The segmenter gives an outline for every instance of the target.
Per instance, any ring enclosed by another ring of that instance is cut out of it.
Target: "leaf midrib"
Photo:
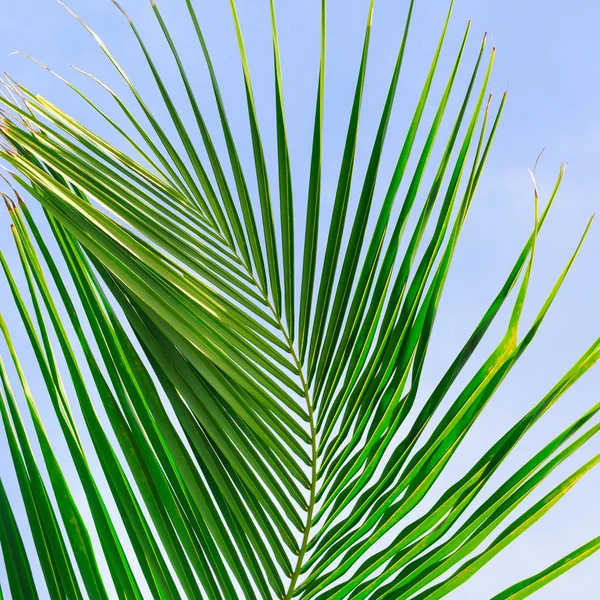
[[[302,570],[312,527],[314,512],[316,504],[318,472],[317,466],[318,454],[316,423],[314,417],[313,402],[311,398],[309,386],[305,376],[303,366],[288,331],[281,318],[275,309],[267,293],[256,280],[253,273],[248,270],[248,274],[261,292],[266,303],[287,345],[298,374],[306,403],[310,431],[311,457],[310,493],[308,505],[306,509],[307,515],[303,533],[303,537],[295,566],[290,578],[289,588],[282,600],[291,600],[297,590],[297,582]]]

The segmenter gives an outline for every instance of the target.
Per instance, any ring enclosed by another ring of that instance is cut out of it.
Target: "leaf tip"
[[[6,207],[9,213],[11,213],[14,209],[14,205],[11,201],[9,197],[4,193],[0,193],[1,194],[4,201]]]
[[[115,0],[111,0],[112,2],[115,6],[123,15],[128,21],[130,23],[131,23],[131,19],[126,12],[119,3]]]

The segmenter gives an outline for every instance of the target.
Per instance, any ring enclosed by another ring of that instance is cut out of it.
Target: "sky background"
[[[597,67],[597,33],[600,27],[600,4],[592,0],[559,1],[555,0],[457,0],[432,99],[438,98],[468,19],[473,20],[468,50],[458,87],[463,89],[484,32],[489,32],[489,44],[498,48],[491,88],[497,102],[508,85],[509,95],[505,114],[450,274],[424,375],[423,390],[430,390],[465,341],[507,275],[533,225],[533,194],[528,172],[542,149],[546,150],[536,173],[543,202],[547,197],[562,163],[569,162],[565,182],[541,238],[524,320],[530,323],[574,248],[587,221],[600,205],[600,78]],[[535,342],[496,395],[440,484],[450,483],[559,379],[600,333],[598,302],[600,295],[600,226],[597,222]],[[92,72],[120,92],[124,87],[89,35],[53,0],[3,0],[0,24],[0,69],[73,114],[102,127],[67,87],[25,59],[8,53],[18,50],[29,53],[90,92],[107,109],[113,107],[98,88],[69,69],[72,64]],[[600,473],[598,469],[583,480],[552,512],[451,597],[457,600],[483,599],[538,571],[600,533]],[[317,67],[319,1],[277,1],[283,65],[287,122],[298,198],[306,189]],[[328,204],[334,191],[360,53],[368,0],[330,0],[328,65],[323,202]],[[447,8],[447,0],[418,0],[381,173],[382,182],[387,183],[429,64]],[[404,24],[407,0],[377,0],[356,171],[363,174]],[[234,131],[247,134],[238,56],[226,0],[196,1],[215,60]],[[274,165],[272,70],[267,0],[238,0],[270,166]],[[144,95],[155,95],[146,66],[126,23],[109,0],[72,0],[68,5],[98,32]],[[599,399],[600,368],[581,380],[521,444],[494,479],[498,482]],[[208,92],[205,69],[185,14],[183,0],[163,0],[161,5],[206,108],[209,125],[215,124],[215,112]],[[596,599],[600,583],[600,553],[535,595],[536,600]],[[146,0],[123,0],[179,98],[181,90]],[[25,358],[29,354],[4,282],[0,281],[1,309]],[[594,440],[572,461],[567,461],[543,487],[546,492],[600,449],[600,441]],[[7,216],[0,215],[0,249],[14,261]],[[15,499],[15,481],[8,460],[0,460],[0,475]],[[4,436],[0,436],[0,458],[6,451]],[[151,107],[163,116],[164,110],[156,100]],[[491,343],[502,333],[498,326],[491,333]],[[247,165],[250,145],[241,143]],[[449,118],[441,133],[441,140],[451,124]],[[456,113],[457,95],[448,112]],[[34,392],[40,386],[32,370]]]

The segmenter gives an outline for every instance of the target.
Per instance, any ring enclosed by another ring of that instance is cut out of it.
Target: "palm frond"
[[[530,326],[522,324],[538,240],[565,173],[562,167],[549,199],[541,209],[535,177],[532,228],[507,277],[464,346],[427,396],[421,381],[453,257],[479,185],[506,102],[504,93],[494,114],[488,88],[495,56],[484,39],[468,67],[470,21],[447,74],[439,73],[452,11],[451,3],[405,137],[400,144],[386,139],[418,2],[407,2],[404,28],[364,174],[356,169],[363,98],[366,93],[375,1],[367,2],[363,46],[329,222],[322,219],[327,1],[320,4],[320,55],[304,229],[298,224],[289,130],[284,109],[283,71],[275,0],[268,1],[273,58],[277,186],[267,172],[271,150],[264,143],[237,3],[229,2],[240,59],[251,144],[253,184],[239,157],[240,136],[231,127],[204,29],[210,26],[191,0],[184,7],[208,71],[217,120],[208,120],[171,28],[155,0],[150,7],[184,88],[184,110],[134,22],[118,4],[138,44],[169,121],[163,124],[100,37],[68,8],[103,51],[131,95],[132,105],[95,76],[81,71],[114,100],[120,115],[112,117],[76,85],[49,70],[93,110],[109,133],[98,133],[14,79],[6,78],[2,104],[0,157],[11,174],[5,198],[16,255],[0,259],[8,290],[26,333],[25,345],[11,338],[12,323],[0,322],[11,368],[0,359],[0,411],[18,491],[0,482],[0,540],[9,593],[12,598],[164,598],[341,600],[441,598],[459,587],[549,511],[600,459],[599,453],[540,498],[535,495],[556,469],[588,443],[597,443],[599,403],[583,414],[500,484],[496,472],[533,427],[600,358],[599,337],[554,387],[459,477],[448,466],[495,393],[533,341],[564,282],[591,227],[591,219]],[[495,596],[496,600],[526,598],[600,548],[597,537],[544,570]],[[380,167],[387,148],[398,154],[390,180],[383,182]],[[500,342],[484,355],[490,328],[506,321]],[[43,406],[50,408],[60,429],[50,435]],[[34,363],[22,363],[20,344],[33,353]],[[440,476],[451,474],[454,484],[439,491]],[[441,96],[433,100],[435,78],[443,77]],[[73,468],[56,451],[65,443]],[[24,507],[25,523],[16,518],[16,505]],[[31,211],[23,197],[36,201]]]

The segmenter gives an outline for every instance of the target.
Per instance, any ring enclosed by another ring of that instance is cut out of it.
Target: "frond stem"
[[[314,414],[313,405],[308,384],[304,374],[302,364],[295,349],[294,344],[290,337],[287,329],[272,304],[268,295],[264,292],[264,299],[272,313],[284,338],[296,367],[303,391],[303,396],[306,402],[310,430],[311,446],[311,471],[310,494],[308,504],[306,508],[307,516],[303,533],[303,537],[294,570],[290,577],[290,582],[288,590],[282,600],[291,600],[295,593],[298,579],[301,573],[304,560],[307,551],[316,503],[316,492],[318,477],[317,461],[318,457],[316,424]],[[254,281],[260,289],[258,282]]]
[[[316,503],[316,491],[318,475],[317,462],[317,436],[314,416],[313,405],[310,397],[309,388],[303,372],[301,364],[293,346],[293,342],[289,338],[286,331],[282,329],[282,333],[287,339],[293,359],[297,366],[306,401],[309,420],[311,443],[311,474],[310,495],[307,509],[307,519],[304,529],[302,542],[293,574],[292,574],[288,591],[285,596],[284,600],[290,600],[293,596],[296,589],[296,585],[302,569],[304,558],[306,554],[313,520],[314,511]]]

